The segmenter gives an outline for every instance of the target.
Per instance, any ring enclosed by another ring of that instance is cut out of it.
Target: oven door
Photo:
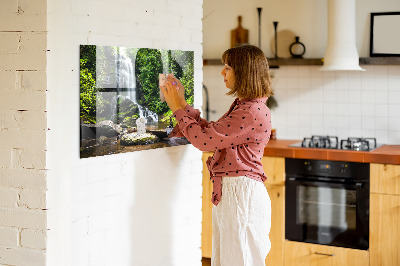
[[[369,187],[368,183],[354,183],[323,181],[317,179],[312,181],[304,178],[286,176],[286,205],[285,212],[286,218],[285,229],[286,239],[296,241],[352,248],[367,250],[369,245]]]

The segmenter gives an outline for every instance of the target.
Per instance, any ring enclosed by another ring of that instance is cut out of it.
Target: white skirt
[[[238,177],[222,177],[222,195],[221,200],[217,206],[213,205],[212,218],[213,227],[212,248],[212,266],[261,266],[265,265],[265,259],[271,247],[269,235],[271,224],[271,202],[267,191],[263,183],[244,176]]]

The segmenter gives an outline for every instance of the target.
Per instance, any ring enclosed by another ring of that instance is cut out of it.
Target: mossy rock
[[[152,134],[148,133],[138,134],[136,132],[134,133],[126,134],[122,136],[120,140],[120,144],[125,146],[140,145],[145,145],[152,144],[158,141],[159,139],[158,137]]]

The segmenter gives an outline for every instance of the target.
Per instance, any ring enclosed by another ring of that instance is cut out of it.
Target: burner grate
[[[304,138],[302,142],[302,147],[315,148],[323,148],[338,149],[338,137],[334,136],[322,136],[314,135],[310,138]]]
[[[337,149],[348,150],[363,151],[369,151],[377,148],[376,138],[351,137],[346,139],[342,139],[339,144],[339,140],[337,136],[321,135],[315,135],[303,138],[302,142],[294,145],[293,146],[308,148],[314,148]]]
[[[375,149],[377,146],[376,138],[347,138],[349,139],[345,139],[341,140],[341,149],[349,150],[364,151],[368,151],[372,149]]]

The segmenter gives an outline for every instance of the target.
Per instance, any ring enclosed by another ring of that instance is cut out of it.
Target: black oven
[[[296,241],[343,247],[367,250],[369,245],[369,164],[365,163],[298,159],[287,158],[285,162],[286,175],[285,232],[286,239]]]

